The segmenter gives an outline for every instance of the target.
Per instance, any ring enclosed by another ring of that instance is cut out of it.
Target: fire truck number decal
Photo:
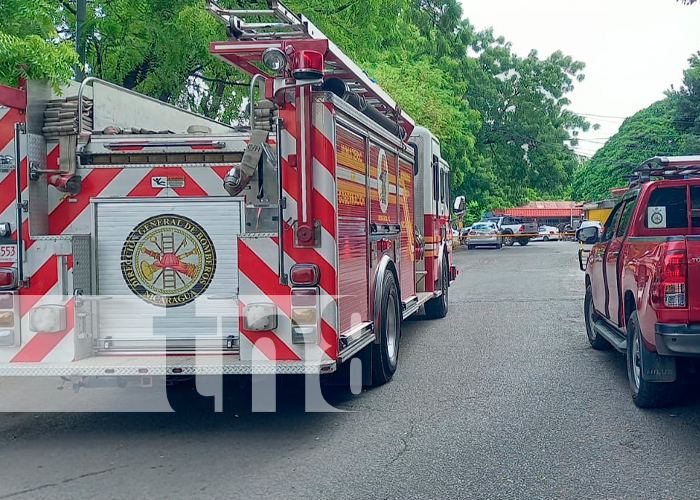
[[[382,212],[386,213],[388,208],[389,198],[389,166],[385,151],[380,148],[378,158],[378,168],[377,172],[378,192],[379,201]]]
[[[121,257],[121,270],[126,283],[130,290],[145,301],[161,307],[173,307],[187,304],[206,291],[213,278],[216,266],[216,256],[212,240],[199,224],[183,216],[169,214],[152,217],[138,224],[128,236],[122,248]]]
[[[11,260],[16,260],[17,254],[17,244],[2,244],[0,247],[0,262]]]

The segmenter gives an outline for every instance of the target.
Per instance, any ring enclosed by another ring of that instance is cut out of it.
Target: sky
[[[534,48],[542,59],[558,50],[586,64],[585,78],[568,97],[571,101],[571,110],[585,115],[590,122],[600,124],[601,128],[581,135],[582,140],[576,150],[588,157],[603,145],[606,139],[615,133],[624,118],[664,97],[663,92],[672,86],[679,86],[690,55],[700,50],[700,2],[687,6],[673,0],[461,0],[465,16],[479,30],[493,26],[495,34],[512,42],[514,51],[524,57]]]

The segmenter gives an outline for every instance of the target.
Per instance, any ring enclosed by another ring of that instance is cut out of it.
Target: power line
[[[629,117],[625,117],[606,115],[601,115],[589,113],[585,113],[579,112],[572,110],[568,110],[575,114],[583,116],[587,116],[599,118],[604,118],[615,119],[624,120],[628,118]]]

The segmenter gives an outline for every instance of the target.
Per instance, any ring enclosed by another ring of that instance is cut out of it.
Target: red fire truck
[[[157,377],[262,373],[278,374],[331,373],[355,356],[362,360],[362,383],[382,384],[391,378],[397,366],[402,320],[423,308],[429,317],[443,318],[448,312],[448,286],[457,274],[451,258],[449,171],[436,137],[413,120],[369,77],[305,17],[292,14],[280,3],[271,0],[266,11],[228,11],[209,1],[207,9],[226,23],[229,40],[210,44],[211,52],[251,76],[249,128],[226,125],[92,77],[66,87],[58,96],[43,82],[23,81],[18,88],[0,88],[0,376],[61,376],[79,389],[95,380],[148,385]],[[250,16],[275,18],[268,22],[247,22]],[[463,210],[464,198],[458,196],[453,208]]]

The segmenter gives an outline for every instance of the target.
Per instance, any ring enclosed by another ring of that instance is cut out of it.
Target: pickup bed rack
[[[635,168],[632,173],[624,176],[629,182],[629,187],[633,187],[650,180],[653,178],[676,179],[680,179],[692,177],[700,177],[700,155],[693,155],[691,156],[656,156],[645,161],[639,166]]]

